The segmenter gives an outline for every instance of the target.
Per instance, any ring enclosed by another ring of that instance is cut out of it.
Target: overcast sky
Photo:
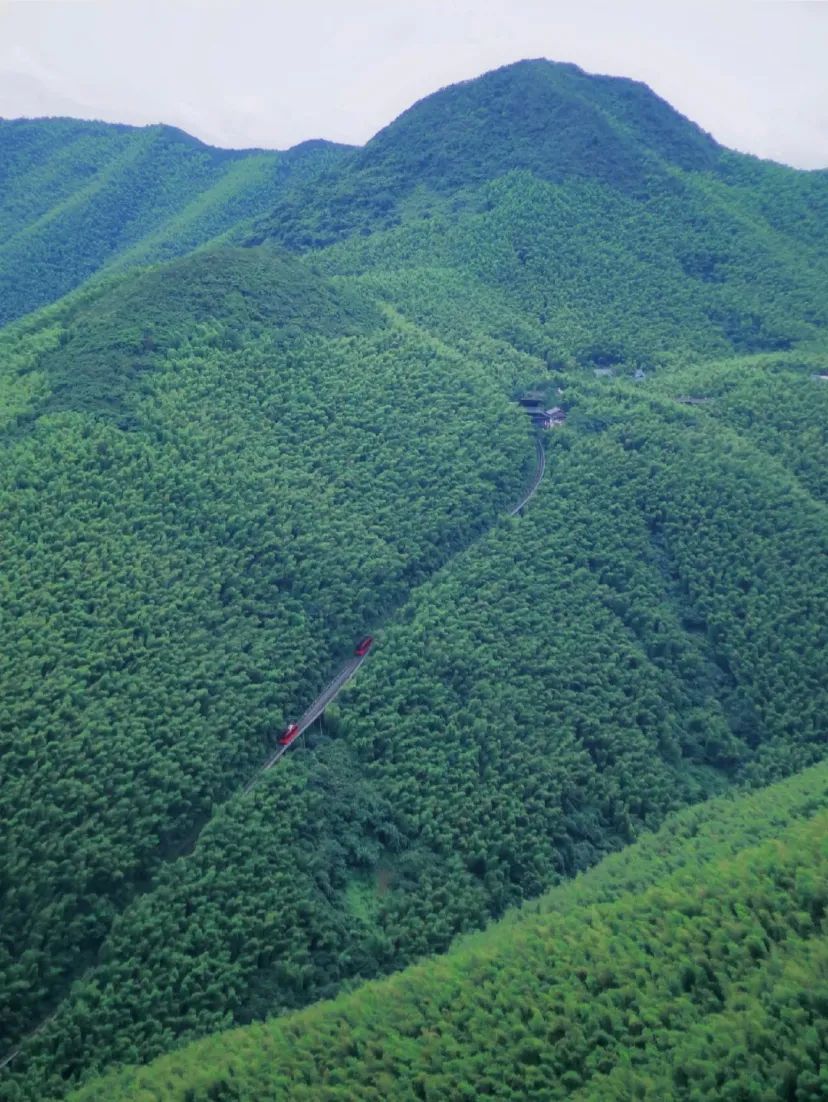
[[[284,148],[313,136],[360,144],[417,99],[447,84],[527,56],[574,62],[589,71],[639,78],[728,146],[803,167],[828,167],[828,2],[795,0],[677,4],[666,0],[568,0],[234,0],[0,0],[0,116],[63,114],[131,123],[168,122],[218,146]]]

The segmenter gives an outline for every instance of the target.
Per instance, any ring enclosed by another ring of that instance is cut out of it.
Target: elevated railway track
[[[291,739],[288,745],[278,744],[260,766],[242,790],[243,795],[250,792],[268,771],[278,763],[296,741],[324,712],[327,707],[355,675],[367,658],[367,651],[350,657],[314,700],[295,724],[291,726]],[[545,453],[541,440],[535,439],[537,461],[531,484],[522,499],[508,512],[509,517],[520,514],[536,494],[544,476],[546,464]],[[7,1067],[20,1053],[24,1045],[42,1032],[59,1013],[59,1006],[21,1038],[15,1047],[0,1059],[0,1070]],[[73,982],[85,980],[95,970],[93,965]],[[370,637],[363,641],[370,644]],[[193,841],[193,848],[197,840],[197,836]]]

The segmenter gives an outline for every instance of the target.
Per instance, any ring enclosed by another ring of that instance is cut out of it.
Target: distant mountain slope
[[[318,261],[328,272],[365,276],[371,287],[417,323],[436,327],[450,341],[482,331],[544,361],[547,368],[628,366],[650,369],[682,363],[689,357],[789,348],[803,340],[819,338],[828,325],[828,254],[815,239],[804,245],[735,203],[720,180],[689,175],[676,179],[671,189],[642,202],[606,186],[583,181],[558,186],[524,172],[508,174],[476,191],[459,209],[437,207],[428,218],[410,218],[395,228],[349,239],[318,254]]]
[[[323,175],[307,197],[288,189],[269,220],[263,218],[257,234],[270,234],[294,248],[324,245],[348,235],[399,221],[406,197],[417,191],[443,196],[485,183],[513,170],[523,170],[551,182],[590,179],[639,195],[671,167],[697,170],[714,170],[722,152],[717,143],[641,84],[619,78],[591,77],[575,66],[540,60],[519,62],[432,94],[407,110],[334,171]]]
[[[715,141],[642,84],[628,79],[589,75],[576,66],[539,59],[518,62],[432,94],[412,106],[368,143],[355,159],[355,163],[405,175],[414,173],[444,193],[469,184],[482,182],[509,168],[530,170],[544,179],[561,181],[576,175],[632,187],[643,181],[642,170],[657,159],[684,169],[714,170],[722,151]]]
[[[133,127],[68,119],[0,120],[0,324],[56,299],[104,267],[119,263],[159,259],[184,253],[266,210],[288,178],[306,174],[341,154],[343,147],[310,142],[284,153],[218,150],[168,126]]]
[[[644,359],[671,346],[711,354],[785,347],[826,323],[828,289],[828,173],[804,173],[729,152],[639,82],[586,74],[576,66],[535,60],[520,62],[437,92],[414,105],[359,150],[313,141],[283,153],[215,150],[170,127],[135,128],[70,120],[0,121],[0,323],[56,298],[101,269],[170,258],[227,233],[253,243],[269,239],[300,252],[343,241],[351,250],[382,231],[402,226],[403,236],[389,247],[379,242],[383,264],[396,268],[447,266],[446,247],[465,231],[470,240],[447,264],[468,274],[483,263],[492,270],[483,277],[505,287],[530,324],[540,323],[551,356],[600,363],[613,357]],[[640,335],[654,318],[664,330],[659,342],[625,340],[627,331]],[[345,261],[349,270],[365,270],[365,258]]]
[[[717,801],[670,818],[658,834],[639,843],[438,959],[295,1015],[210,1038],[141,1069],[131,1069],[94,1082],[71,1097],[79,1102],[258,1102],[269,1097],[301,1102],[332,1100],[501,1099],[653,1100],[793,1098],[818,1102],[828,1085],[822,1061],[828,976],[828,848],[828,767],[822,765],[756,796]]]
[[[828,172],[801,172],[726,151],[642,84],[617,78],[591,76],[570,65],[533,61],[518,63],[430,95],[301,191],[286,187],[271,216],[260,220],[251,240],[273,239],[298,251],[330,246],[330,271],[389,276],[388,292],[403,310],[453,309],[452,326],[472,310],[480,282],[493,290],[525,333],[536,333],[527,349],[553,363],[570,362],[603,367],[624,361],[649,366],[690,353],[706,355],[779,349],[821,332],[828,323]],[[400,296],[400,270],[411,273]]]

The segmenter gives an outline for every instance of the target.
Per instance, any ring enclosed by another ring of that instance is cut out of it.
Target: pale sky
[[[0,0],[0,116],[61,114],[131,123],[167,122],[217,146],[282,148],[316,137],[361,144],[419,98],[448,84],[528,56],[575,62],[588,71],[639,78],[727,146],[802,167],[828,167],[828,3],[816,0],[674,3],[657,0],[335,0]]]

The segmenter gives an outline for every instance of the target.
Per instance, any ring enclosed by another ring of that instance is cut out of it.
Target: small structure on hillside
[[[614,377],[614,369],[610,367],[599,367],[593,369],[595,378]]]
[[[816,373],[811,375],[811,379],[815,380],[828,382],[828,374],[824,373]]]
[[[566,419],[566,414],[563,408],[557,405],[551,408],[544,408],[548,396],[542,391],[533,390],[526,392],[516,400],[530,419],[535,428],[549,429],[562,425]],[[563,390],[558,387],[557,394],[562,394]]]
[[[527,410],[540,410],[544,401],[544,396],[542,392],[536,391],[528,391],[518,398],[519,404]]]
[[[557,406],[550,409],[544,410],[526,410],[535,427],[546,429],[558,427],[564,424],[566,419],[566,413],[561,407]]]
[[[634,381],[642,381],[646,379],[646,372],[641,368],[637,368],[634,373],[633,377]]]

